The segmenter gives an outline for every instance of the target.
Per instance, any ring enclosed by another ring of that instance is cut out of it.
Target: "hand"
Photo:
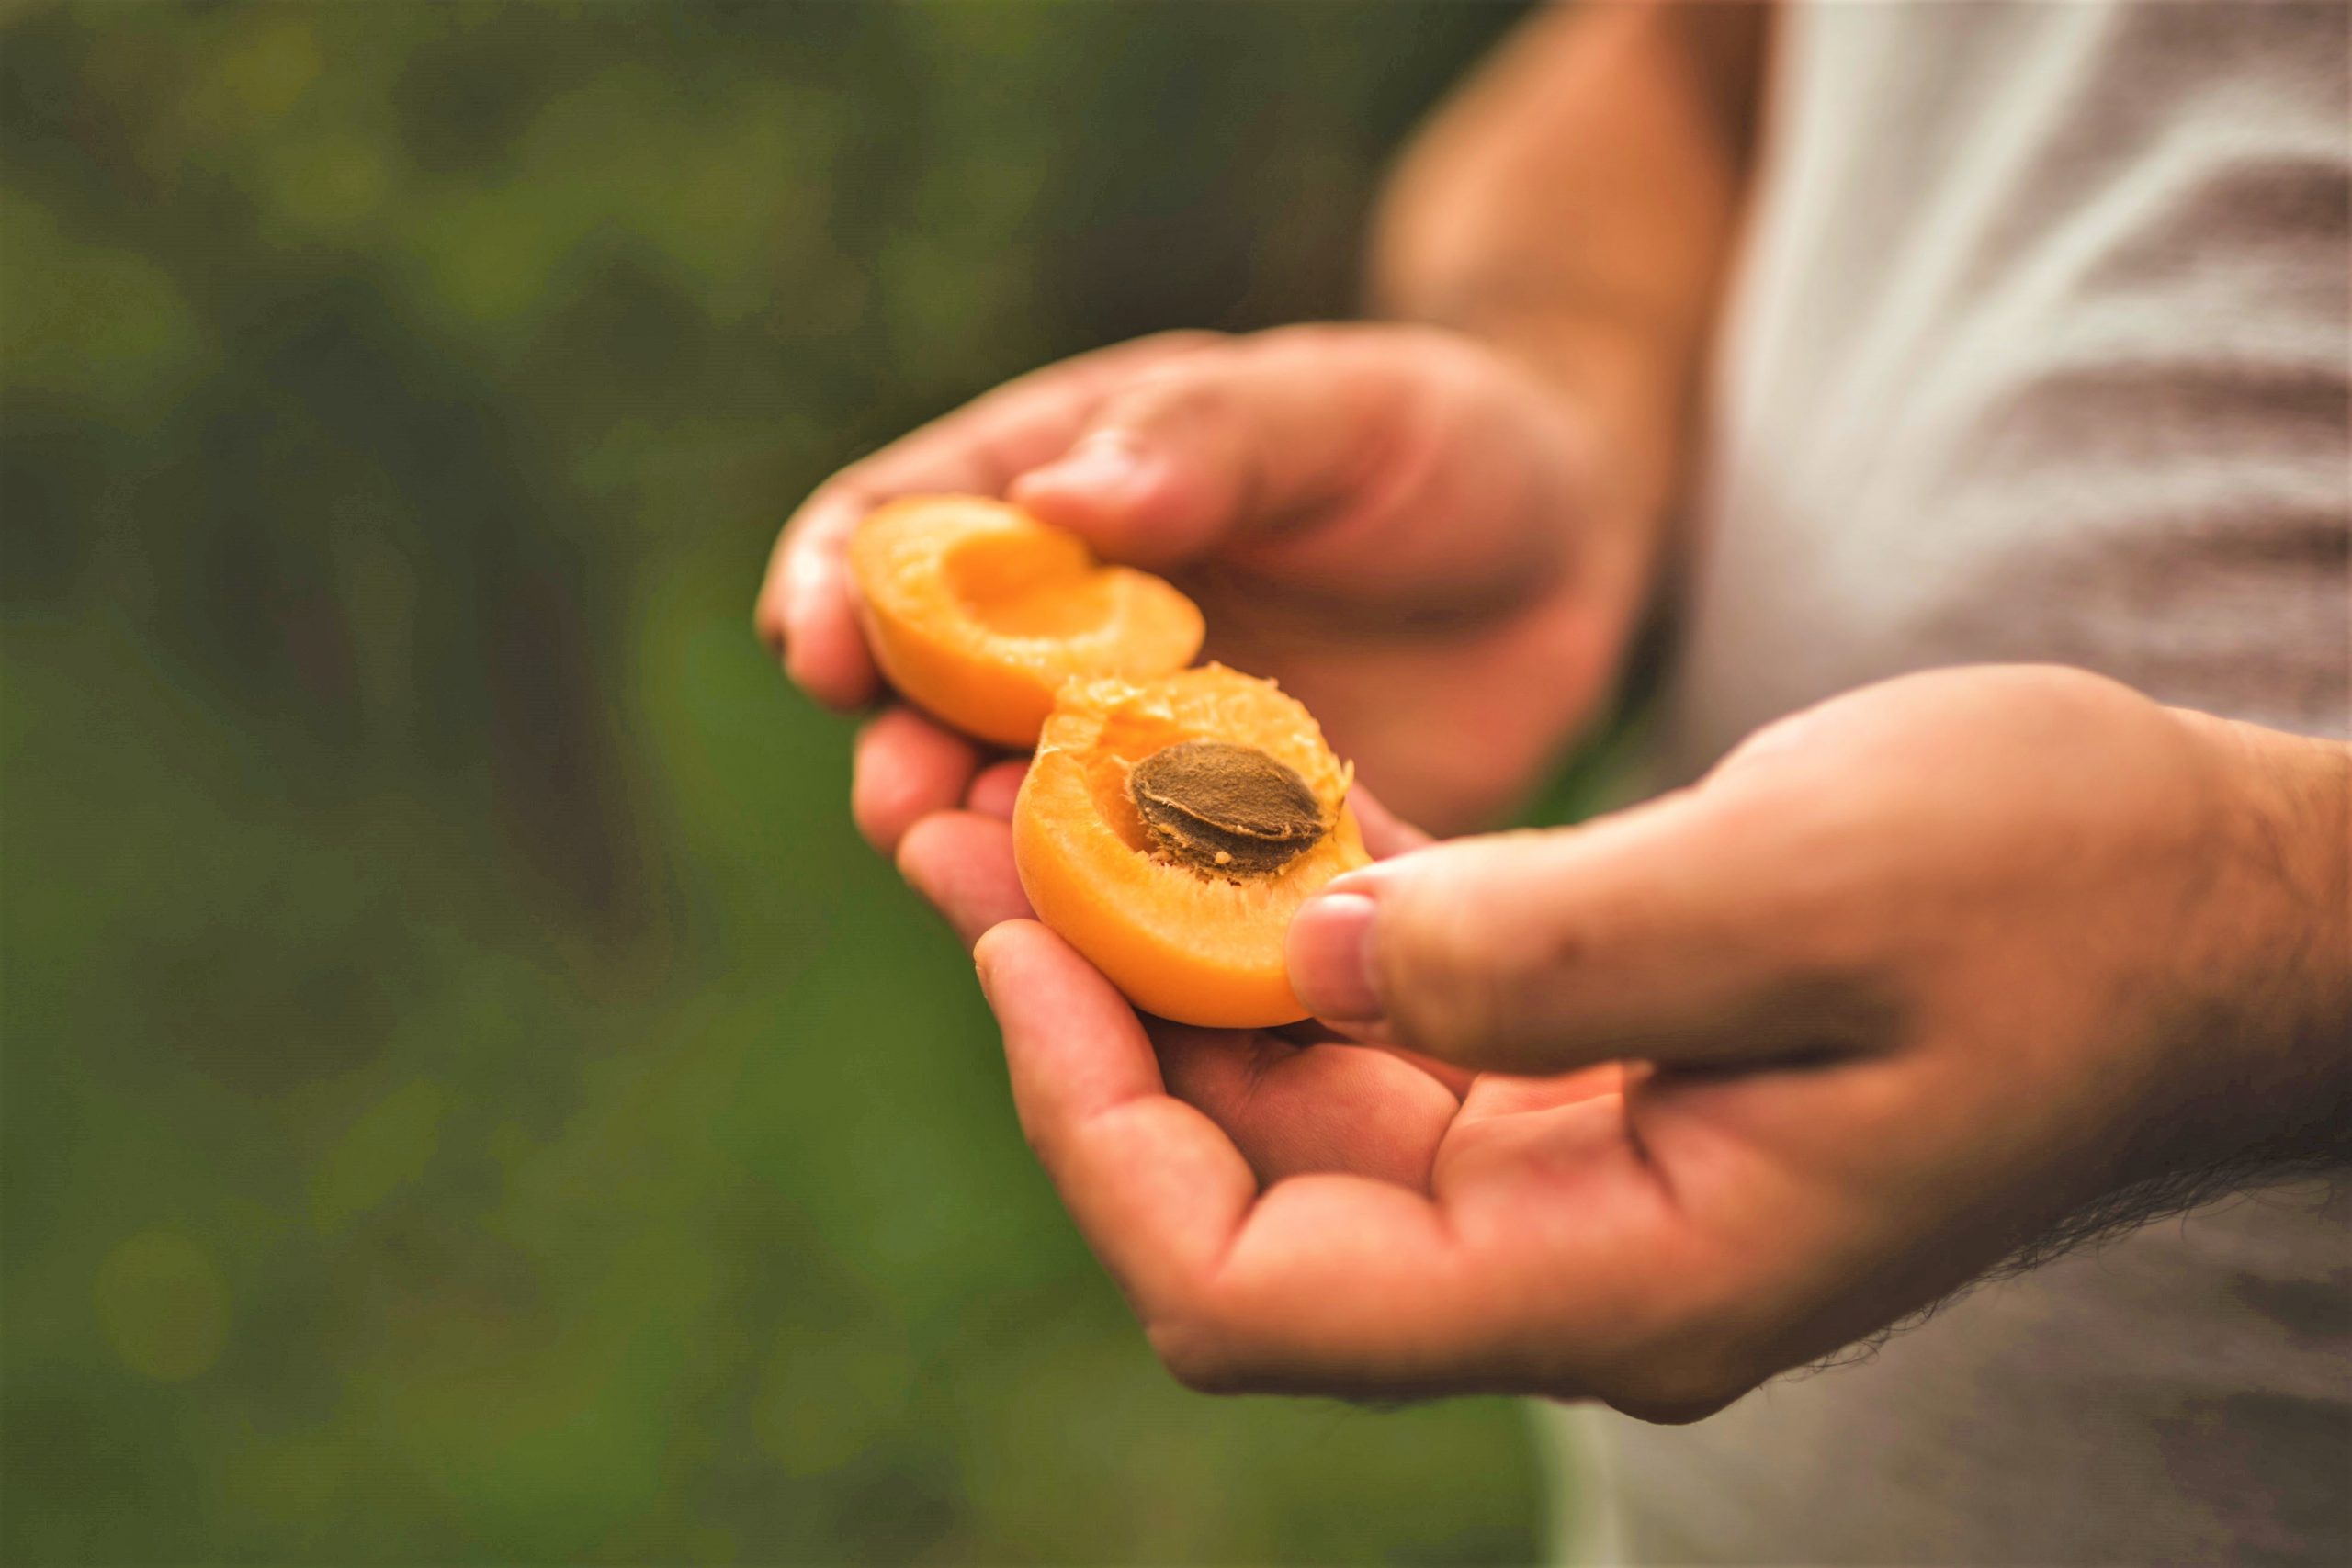
[[[755,618],[794,680],[824,702],[852,708],[874,695],[876,675],[859,635],[841,550],[863,514],[892,495],[952,491],[1003,495],[1090,540],[1104,556],[1168,572],[1201,602],[1212,631],[1209,655],[1280,682],[1319,716],[1335,747],[1407,814],[1445,826],[1467,825],[1507,805],[1603,696],[1646,592],[1655,543],[1638,503],[1613,497],[1601,442],[1548,382],[1468,338],[1431,329],[1374,325],[1294,327],[1236,339],[1197,333],[1145,339],[1048,367],[999,389],[830,479],[800,508],[777,545]],[[982,761],[978,750],[903,711],[879,723],[861,748],[853,803],[862,828],[885,850],[919,817],[957,803]]]
[[[1995,669],[1921,675],[1864,690],[1764,730],[1696,788],[1578,829],[1440,844],[1342,879],[1294,924],[1291,967],[1302,997],[1365,1034],[1459,1068],[1424,1070],[1362,1050],[1146,1028],[1088,965],[1042,927],[1016,919],[987,932],[978,964],[1001,1022],[1023,1123],[1077,1219],[1179,1376],[1198,1386],[1391,1395],[1484,1389],[1595,1397],[1654,1419],[1705,1415],[1771,1375],[1871,1334],[2092,1212],[2212,1172],[2345,1156],[2347,848],[2352,775],[2345,750],[2161,708],[2109,682],[2062,671]],[[950,905],[1003,870],[945,817],[910,836],[903,860],[920,885]]]

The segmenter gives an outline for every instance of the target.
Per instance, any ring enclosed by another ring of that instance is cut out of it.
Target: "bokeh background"
[[[1496,1401],[1396,1411],[1190,1396],[1164,1377],[1030,1165],[962,953],[852,834],[843,802],[849,727],[795,698],[748,631],[755,574],[789,504],[832,468],[1013,372],[1099,343],[1175,324],[1242,328],[1350,310],[1363,215],[1385,157],[1515,9],[1428,4],[494,5],[11,5],[0,13],[0,449],[3,1185],[0,1548],[9,1562],[1483,1562],[1534,1554],[1540,1495],[1519,1411]]]

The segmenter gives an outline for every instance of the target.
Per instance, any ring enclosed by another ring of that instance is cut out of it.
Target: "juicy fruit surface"
[[[1182,1022],[1228,1028],[1265,1027],[1296,1021],[1306,1015],[1287,985],[1284,946],[1290,919],[1301,904],[1335,876],[1370,863],[1346,799],[1351,775],[1328,749],[1311,715],[1271,683],[1211,665],[1143,682],[1100,680],[1070,682],[1049,716],[1014,814],[1014,849],[1023,884],[1037,914],[1147,1010]],[[1137,768],[1175,747],[1202,742],[1251,750],[1296,779],[1323,828],[1310,844],[1261,872],[1204,866],[1170,850],[1139,810],[1133,781]]]
[[[1197,653],[1204,629],[1197,606],[1170,584],[1150,574],[1100,563],[1080,540],[1001,502],[975,497],[911,497],[880,507],[862,523],[847,551],[871,647],[885,676],[901,695],[958,729],[1005,746],[1034,745],[1058,688],[1072,676],[1148,677],[1180,669]]]

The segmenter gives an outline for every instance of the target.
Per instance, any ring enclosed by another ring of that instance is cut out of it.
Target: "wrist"
[[[2212,896],[2203,900],[2220,962],[2205,1022],[2182,1043],[2211,1071],[2193,1074],[2207,1100],[2190,1114],[2205,1134],[2190,1163],[2245,1166],[2249,1171],[2304,1169],[2352,1162],[2352,747],[2199,715],[2182,715],[2217,759],[2222,780],[2214,840]]]
[[[1668,355],[1650,335],[1619,320],[1565,312],[1498,310],[1466,317],[1447,329],[1475,344],[1518,378],[1546,412],[1537,427],[1554,433],[1545,444],[1562,478],[1556,510],[1562,525],[1573,530],[1578,598],[1588,613],[1602,611],[1620,644],[1630,637],[1652,605],[1668,571],[1686,454],[1687,423],[1681,383]]]

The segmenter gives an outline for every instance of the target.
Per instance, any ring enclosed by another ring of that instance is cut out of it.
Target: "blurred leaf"
[[[352,1217],[377,1205],[422,1177],[437,1146],[439,1128],[447,1104],[442,1089],[421,1078],[391,1093],[367,1111],[313,1169],[310,1190],[312,1224],[324,1232],[341,1229]]]
[[[226,1334],[228,1312],[226,1287],[211,1260],[188,1238],[170,1232],[148,1232],[128,1239],[110,1251],[99,1269],[95,1291],[97,1312],[117,1351],[132,1370],[161,1381],[175,1382],[197,1376],[213,1365]]]
[[[966,955],[855,837],[842,802],[851,728],[791,696],[746,626],[757,570],[793,502],[838,464],[1039,361],[1165,325],[1249,326],[1349,310],[1359,224],[1382,160],[1510,9],[1445,5],[637,4],[110,5],[0,8],[0,1557],[11,1562],[1472,1562],[1532,1556],[1535,1482],[1513,1407],[1482,1401],[1396,1413],[1192,1397],[1164,1376],[1023,1147]]]

